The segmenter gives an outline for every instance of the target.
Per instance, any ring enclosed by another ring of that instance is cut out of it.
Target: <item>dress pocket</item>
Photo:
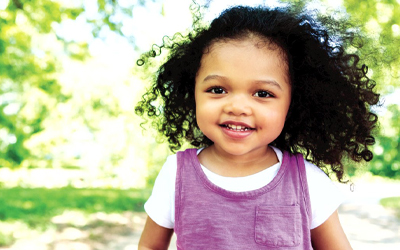
[[[292,247],[300,245],[301,234],[300,236],[301,222],[300,209],[299,205],[287,206],[265,206],[261,205],[256,208],[255,233],[255,240],[257,244],[273,247]]]

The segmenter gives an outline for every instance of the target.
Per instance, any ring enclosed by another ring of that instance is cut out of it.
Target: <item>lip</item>
[[[220,126],[224,134],[230,138],[235,139],[243,139],[251,135],[255,130],[254,128],[247,124],[243,122],[231,121],[227,121],[222,123],[221,122]],[[233,129],[228,127],[228,125],[239,126],[247,128],[244,130],[233,130]]]

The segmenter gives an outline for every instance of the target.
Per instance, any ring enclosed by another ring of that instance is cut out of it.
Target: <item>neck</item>
[[[255,152],[251,152],[245,155],[232,155],[225,152],[214,145],[212,145],[201,152],[198,157],[201,164],[208,169],[213,172],[222,176],[233,177],[239,177],[251,175],[261,171],[279,162],[279,161],[273,149],[268,146]]]

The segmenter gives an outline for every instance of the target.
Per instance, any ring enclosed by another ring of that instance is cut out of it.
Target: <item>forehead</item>
[[[260,65],[264,65],[263,61],[268,61],[269,64],[273,64],[280,68],[284,73],[286,82],[290,84],[290,80],[287,56],[286,51],[268,38],[260,35],[250,34],[237,38],[219,39],[212,42],[205,50],[201,59],[200,70],[205,67],[213,67],[208,63],[215,63],[215,60],[211,60],[221,54],[228,55],[223,58],[227,64],[235,63],[236,59],[241,58],[243,62],[247,60],[250,63],[256,61],[260,62]],[[252,50],[255,53],[245,53]],[[248,58],[250,54],[253,58]],[[244,52],[237,52],[242,51]]]

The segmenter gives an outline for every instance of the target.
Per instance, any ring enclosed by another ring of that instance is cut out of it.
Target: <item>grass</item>
[[[394,210],[397,217],[400,218],[400,197],[388,197],[390,198],[385,198],[380,201],[380,202],[384,207],[389,209]]]
[[[14,243],[15,238],[12,235],[8,233],[9,234],[5,234],[1,232],[0,233],[0,247],[3,247],[11,245],[13,243]]]
[[[103,212],[108,213],[128,211],[143,211],[143,205],[150,194],[150,190],[130,190],[108,189],[80,189],[69,187],[53,189],[39,188],[25,188],[17,187],[8,189],[4,188],[0,188],[0,221],[10,222],[15,221],[20,221],[32,228],[46,227],[51,222],[51,218],[62,213],[64,210],[76,210],[88,213]]]

